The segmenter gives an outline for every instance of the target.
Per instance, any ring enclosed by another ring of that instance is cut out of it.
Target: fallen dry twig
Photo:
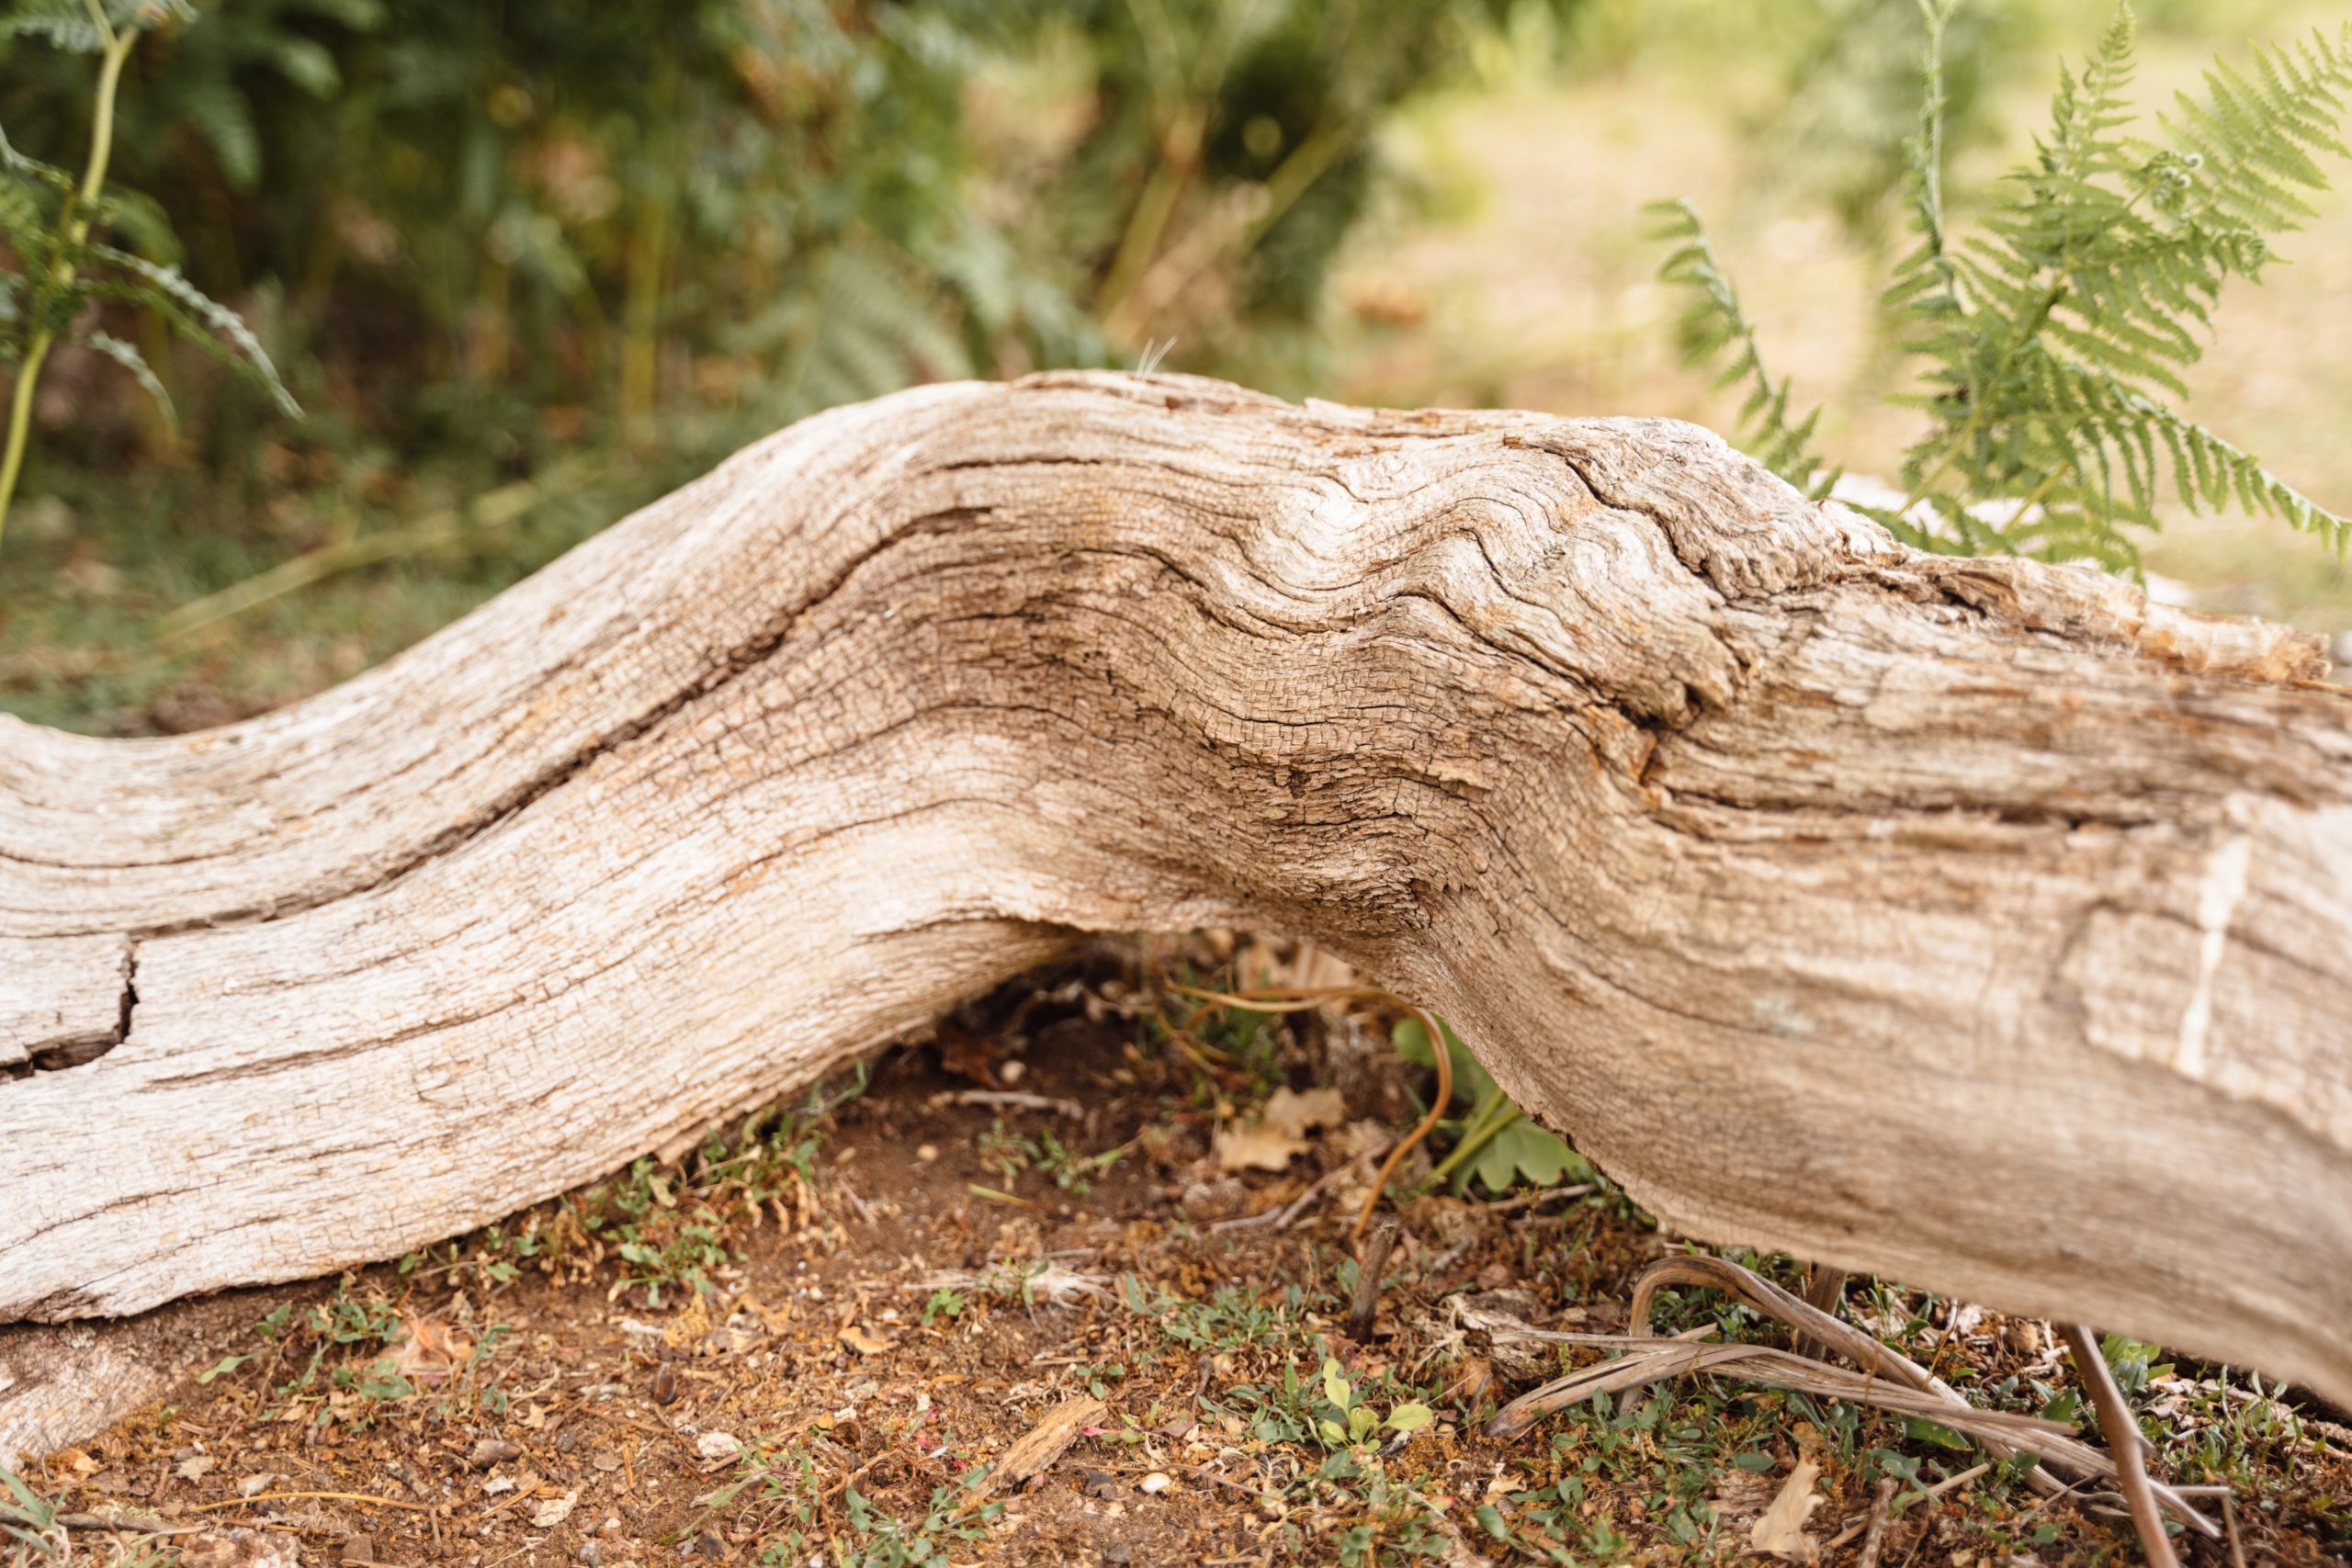
[[[1973,1438],[1997,1459],[2026,1452],[2051,1467],[2112,1481],[2118,1465],[2075,1437],[2073,1424],[1974,1407],[1942,1381],[1863,1332],[1825,1314],[1745,1268],[1720,1258],[1684,1256],[1655,1264],[1636,1281],[1626,1336],[1556,1336],[1560,1340],[1620,1348],[1624,1356],[1579,1370],[1520,1397],[1498,1412],[1486,1429],[1494,1437],[1516,1436],[1550,1413],[1600,1395],[1631,1393],[1653,1382],[1702,1371],[1930,1420]],[[1659,1337],[1645,1332],[1657,1290],[1678,1282],[1722,1290],[1807,1337],[1831,1346],[1862,1369],[1857,1371],[1773,1348]],[[2176,1490],[2150,1481],[2150,1494],[2186,1526],[2218,1540],[2220,1529]]]
[[[1974,1408],[1950,1384],[1871,1336],[1816,1308],[1751,1270],[1719,1258],[1690,1256],[1660,1260],[1637,1280],[1629,1312],[1628,1333],[1645,1333],[1657,1291],[1672,1284],[1694,1285],[1728,1293],[1876,1375],[1890,1376],[1953,1407]],[[2217,1529],[2172,1488],[2159,1488],[2170,1511],[2211,1537]],[[1984,1444],[1994,1460],[2007,1460],[2020,1451],[2034,1451],[2045,1460],[2055,1459],[2046,1447],[2013,1446],[1996,1435]],[[2069,1467],[2111,1480],[2113,1469],[2098,1451],[2077,1442],[2072,1446],[2096,1462]],[[2064,1489],[2057,1477],[2039,1469],[2027,1476],[2028,1484],[2048,1495]]]
[[[1361,1163],[1361,1159],[1350,1161],[1325,1173],[1286,1203],[1279,1203],[1259,1213],[1216,1222],[1207,1227],[1210,1234],[1221,1234],[1266,1227],[1278,1232],[1286,1230],[1300,1218],[1310,1205],[1326,1194],[1339,1177],[1354,1168]]]
[[[2086,1389],[2109,1443],[2114,1471],[2150,1568],[2177,1568],[2177,1560],[2166,1533],[2154,1486],[2144,1468],[2142,1435],[2106,1360],[2096,1334],[2080,1324],[2058,1325],[2079,1378]]]
[[[1858,1568],[1878,1568],[1887,1527],[1892,1516],[1892,1502],[1896,1482],[1889,1476],[1878,1483],[1864,1543],[1858,1561]]]

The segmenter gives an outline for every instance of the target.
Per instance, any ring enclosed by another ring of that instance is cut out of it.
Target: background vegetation
[[[94,302],[113,341],[138,348],[179,412],[175,431],[106,354],[61,349],[40,389],[32,508],[8,561],[6,684],[28,715],[115,728],[210,722],[345,674],[404,643],[753,435],[820,408],[929,378],[1126,362],[1173,339],[1184,359],[1297,389],[1314,379],[1326,269],[1376,184],[1376,133],[1403,104],[1464,75],[1476,40],[1517,19],[1566,17],[1573,0],[1460,0],[1402,7],[1350,0],[604,0],[528,5],[461,0],[231,0],[164,23],[129,60],[115,129],[116,242],[240,310],[310,413],[298,423],[125,303]],[[74,169],[92,133],[94,59],[68,50],[91,0],[27,0],[0,57],[0,127],[28,153]],[[396,558],[371,584],[345,584],[198,640],[171,612],[305,551],[320,565]],[[108,0],[127,24],[153,12],[140,0]]]
[[[85,347],[52,355],[33,403],[32,457],[0,557],[0,705],[37,720],[113,733],[216,724],[342,679],[405,645],[756,434],[820,407],[924,378],[1150,360],[1301,394],[1685,415],[1732,426],[1738,399],[1681,366],[1642,204],[1685,193],[1701,204],[1772,357],[1839,457],[1891,476],[1919,427],[1883,404],[1899,364],[1870,300],[1902,247],[1903,142],[1916,127],[1919,13],[1913,0],[1453,0],[1402,7],[1350,0],[220,0],[163,23],[129,58],[119,96],[107,239],[232,307],[279,367],[303,419],[127,300],[96,302],[79,323],[138,350],[173,401],[175,427],[117,360]],[[2259,295],[2233,293],[2190,404],[2324,504],[2352,494],[2329,412],[2348,400],[2342,201]],[[2109,16],[2104,0],[1978,0],[1955,17],[1946,49],[1955,202],[1986,187],[2042,116],[2061,51],[2080,60]],[[2165,508],[2150,567],[2197,580],[2219,605],[2301,615],[2323,630],[2352,629],[2352,595],[2331,555],[2233,518],[2190,527]],[[27,30],[0,39],[0,128],[21,153],[76,170],[88,143],[96,61]],[[2326,8],[2143,4],[2143,101],[2160,101],[2219,48],[2331,17]],[[17,17],[80,12],[90,0],[21,0]]]

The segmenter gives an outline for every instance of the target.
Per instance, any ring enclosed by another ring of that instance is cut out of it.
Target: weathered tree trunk
[[[384,668],[267,718],[186,739],[107,742],[0,722],[0,1318],[70,1319],[398,1254],[543,1199],[869,1049],[1091,931],[1236,924],[1308,936],[1453,1019],[1509,1090],[1676,1225],[2253,1364],[2352,1397],[2352,708],[2309,642],[2275,627],[2183,615],[2088,572],[1916,555],[1837,507],[1810,505],[1702,430],[1668,423],[1296,407],[1190,378],[1063,376],[921,389],[801,423],[620,525]]]

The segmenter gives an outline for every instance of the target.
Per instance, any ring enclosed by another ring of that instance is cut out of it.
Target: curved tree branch
[[[2352,709],[2306,638],[2169,611],[2084,571],[1917,555],[1836,506],[1812,506],[1704,432],[1670,423],[1295,407],[1198,379],[1072,375],[920,389],[798,424],[628,521],[387,666],[282,713],[197,737],[102,742],[0,721],[0,1318],[70,1319],[398,1254],[558,1192],[869,1049],[1091,931],[1236,924],[1305,935],[1448,1017],[1513,1096],[1686,1234],[1773,1247],[2040,1315],[2095,1322],[2352,1393]]]

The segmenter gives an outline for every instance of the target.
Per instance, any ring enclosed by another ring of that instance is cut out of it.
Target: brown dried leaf
[[[943,1070],[989,1089],[997,1087],[994,1066],[1001,1043],[998,1039],[970,1035],[951,1024],[943,1022],[937,1030],[937,1040]]]
[[[1293,1158],[1309,1147],[1307,1134],[1317,1128],[1336,1125],[1345,1118],[1344,1102],[1337,1089],[1316,1089],[1302,1094],[1283,1088],[1269,1099],[1257,1122],[1247,1126],[1226,1126],[1216,1134],[1215,1153],[1218,1168],[1227,1173],[1250,1168],[1279,1172],[1286,1168]]]
[[[1232,1172],[1251,1168],[1277,1172],[1286,1169],[1292,1159],[1308,1146],[1306,1142],[1262,1123],[1248,1126],[1227,1126],[1216,1131],[1214,1154],[1220,1171]]]
[[[188,1538],[181,1549],[179,1560],[182,1568],[296,1568],[300,1559],[295,1537],[239,1527],[220,1532],[202,1532]]]
[[[1811,1460],[1799,1460],[1781,1489],[1750,1529],[1752,1550],[1809,1565],[1818,1562],[1820,1550],[1818,1540],[1804,1529],[1804,1524],[1822,1498],[1813,1490],[1821,1470]]]
[[[520,1457],[520,1451],[516,1447],[503,1439],[492,1437],[484,1437],[474,1443],[468,1455],[468,1464],[478,1470],[486,1470]]]
[[[1338,1089],[1319,1088],[1300,1094],[1285,1087],[1279,1089],[1266,1101],[1260,1124],[1295,1137],[1304,1137],[1314,1128],[1339,1125],[1345,1118],[1345,1103]]]
[[[890,1349],[889,1341],[874,1336],[860,1324],[853,1323],[839,1330],[838,1337],[842,1343],[861,1356],[877,1355]]]
[[[472,1344],[437,1319],[402,1315],[405,1336],[393,1352],[394,1370],[419,1386],[437,1387],[447,1383],[471,1356]]]

